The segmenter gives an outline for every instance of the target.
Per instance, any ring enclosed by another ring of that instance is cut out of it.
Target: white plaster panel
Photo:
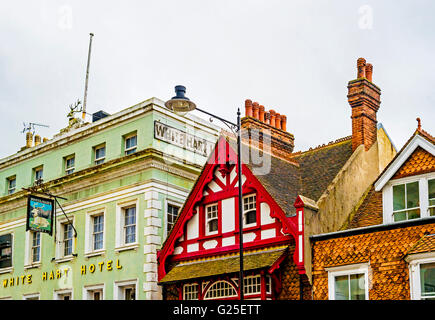
[[[222,190],[222,189],[215,181],[211,181],[208,185],[208,186],[213,192],[217,192]]]
[[[183,247],[177,247],[174,249],[174,253],[173,253],[174,255],[181,254],[183,251]]]
[[[276,230],[273,228],[269,229],[263,230],[261,232],[261,239],[265,239],[274,238],[276,235]]]
[[[233,236],[229,237],[222,238],[222,246],[230,246],[235,244],[235,237]]]
[[[235,229],[235,202],[234,197],[226,199],[225,199],[221,201],[222,209],[222,232],[227,232],[234,231]]]
[[[186,239],[193,239],[198,238],[199,234],[199,214],[197,210],[197,213],[193,214],[192,218],[187,222]]]
[[[247,233],[243,235],[243,240],[244,244],[246,242],[251,242],[255,240],[256,236],[256,234],[252,232],[248,233]]]
[[[274,223],[275,222],[275,218],[271,218],[270,213],[270,209],[269,205],[265,202],[262,202],[260,205],[261,221],[261,225],[265,225],[267,224]]]
[[[218,243],[216,240],[208,240],[210,241],[205,241],[203,244],[204,249],[211,249],[216,248],[216,247]]]
[[[199,249],[199,245],[198,243],[195,243],[187,245],[187,252],[191,252],[198,251]]]

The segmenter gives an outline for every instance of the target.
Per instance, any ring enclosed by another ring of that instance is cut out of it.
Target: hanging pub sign
[[[26,227],[26,231],[31,230],[31,231],[48,233],[51,237],[52,231],[54,215],[54,200],[46,198],[42,198],[37,196],[29,195],[28,197],[27,212]]]

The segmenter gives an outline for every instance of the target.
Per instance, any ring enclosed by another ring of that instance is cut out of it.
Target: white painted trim
[[[37,300],[41,299],[40,298],[40,293],[31,293],[29,294],[23,294],[22,299],[24,300],[28,300],[34,298],[38,298]]]
[[[86,286],[83,287],[82,300],[92,300],[94,299],[90,299],[90,293],[93,291],[101,290],[102,291],[102,295],[101,300],[105,300],[106,299],[105,294],[106,296],[105,283],[101,283],[103,284],[99,284]]]
[[[181,212],[181,210],[183,206],[184,201],[180,199],[177,201],[170,199],[169,200],[166,196],[164,204],[163,220],[164,222],[163,226],[164,230],[163,231],[163,238],[166,239],[168,231],[167,229],[168,223],[168,205],[172,205],[178,207],[179,207],[178,216]]]
[[[139,225],[139,198],[129,200],[116,203],[116,221],[115,244],[115,250],[129,249],[133,246],[138,246],[139,242],[138,243]],[[124,241],[124,218],[123,220],[124,213],[124,209],[128,208],[131,207],[136,207],[135,214],[136,214],[135,221],[135,242],[126,244]]]
[[[435,172],[432,172],[423,174],[411,176],[398,179],[391,180],[384,186],[382,190],[383,210],[383,223],[394,223],[393,214],[393,187],[399,185],[415,182],[418,182],[419,188],[420,218],[429,217],[429,213],[428,206],[429,208],[428,187],[428,180],[435,179]]]
[[[340,266],[336,267],[324,268],[328,273],[328,296],[329,300],[335,300],[335,277],[338,276],[355,274],[359,274],[363,273],[365,282],[365,294],[366,300],[369,300],[369,281],[368,277],[369,263],[359,263],[361,264],[356,264]]]
[[[412,154],[418,146],[419,146],[428,152],[435,156],[435,146],[431,143],[419,135],[415,135],[414,137],[391,164],[389,168],[376,180],[374,184],[375,188],[375,191],[380,191],[389,181],[397,171],[403,164]]]
[[[120,300],[124,297],[121,296],[122,294],[121,290],[126,287],[133,286],[135,287],[135,299],[137,300],[139,299],[138,284],[138,279],[134,279],[132,280],[115,281],[114,283],[114,287],[113,285],[114,290],[113,299],[116,300]]]
[[[99,253],[100,254],[105,251],[106,247],[106,230],[107,230],[106,226],[107,222],[106,207],[102,207],[104,208],[95,209],[91,211],[86,212],[85,217],[85,242],[84,253],[86,257],[90,255]],[[94,217],[99,215],[103,215],[103,249],[93,250],[93,236],[92,238],[93,230],[93,226],[92,221]]]
[[[421,293],[420,270],[420,265],[427,263],[435,263],[435,252],[428,252],[430,253],[425,253],[410,255],[404,259],[409,263],[409,269],[408,267],[409,272],[410,290],[410,296],[411,300],[421,300]]]
[[[73,288],[69,288],[67,289],[55,290],[53,293],[53,300],[60,300],[60,295],[64,295],[70,293],[71,295],[71,300],[74,300],[74,293]]]

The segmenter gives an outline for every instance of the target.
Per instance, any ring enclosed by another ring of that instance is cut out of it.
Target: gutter
[[[435,216],[431,217],[421,218],[404,221],[377,225],[346,230],[328,233],[316,235],[313,235],[309,237],[312,242],[320,241],[325,240],[336,238],[351,236],[367,233],[376,232],[409,227],[434,223],[435,223]]]

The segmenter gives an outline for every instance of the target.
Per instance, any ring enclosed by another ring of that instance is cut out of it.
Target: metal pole
[[[240,262],[239,281],[240,300],[244,300],[244,291],[243,268],[243,216],[242,193],[242,175],[241,152],[241,126],[240,109],[238,109],[237,114],[237,128],[238,132],[237,139],[237,145],[238,151],[237,160],[238,182],[239,190],[238,188],[239,222],[239,258]]]
[[[90,33],[90,38],[88,54],[87,66],[86,73],[85,88],[83,104],[82,111],[82,118],[83,120],[85,119],[86,109],[87,93],[88,83],[89,73],[90,57],[91,53],[92,37],[95,35],[92,33]]]

